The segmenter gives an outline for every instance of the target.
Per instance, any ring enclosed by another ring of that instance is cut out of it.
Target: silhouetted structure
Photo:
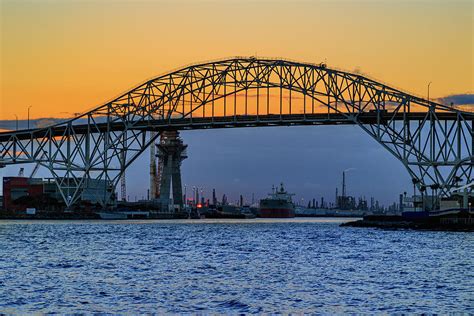
[[[129,165],[162,135],[170,131],[212,128],[312,125],[333,125],[350,124],[357,125],[399,160],[413,179],[414,186],[424,195],[424,190],[429,186],[437,196],[447,197],[459,185],[454,179],[461,179],[466,185],[472,181],[474,159],[473,146],[474,113],[465,111],[418,97],[377,82],[362,75],[332,69],[323,64],[310,64],[278,59],[236,57],[192,65],[151,79],[101,106],[61,123],[41,128],[0,133],[0,166],[23,163],[40,163],[51,172],[68,207],[79,201],[89,179],[104,181],[116,187],[123,173]],[[106,194],[100,202],[104,206],[110,204],[112,194]],[[472,195],[473,187],[468,187],[466,192]],[[160,197],[167,196],[168,192],[160,192]],[[178,202],[182,196],[173,195]]]
[[[187,158],[186,151],[187,145],[184,145],[182,140],[180,139],[178,131],[164,131],[161,135],[160,142],[157,146],[158,150],[159,166],[159,196],[162,208],[167,208],[170,204],[179,205],[182,209],[183,205],[183,196],[181,178],[181,164],[183,160]],[[198,198],[195,200],[199,201]]]

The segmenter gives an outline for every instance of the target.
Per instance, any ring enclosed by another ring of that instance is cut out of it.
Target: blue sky
[[[262,197],[271,190],[272,184],[285,183],[289,192],[295,193],[297,200],[326,197],[330,202],[334,200],[336,185],[341,189],[342,171],[349,168],[355,168],[347,173],[348,194],[356,195],[374,196],[385,204],[398,200],[398,194],[410,188],[411,180],[401,163],[368,135],[357,126],[301,126],[299,127],[277,127],[192,131],[182,133],[183,140],[189,144],[188,150],[189,158],[183,162],[183,182],[189,186],[202,185],[208,193],[215,186],[220,197],[225,190],[234,201],[242,193],[248,202],[254,192],[256,197]]]

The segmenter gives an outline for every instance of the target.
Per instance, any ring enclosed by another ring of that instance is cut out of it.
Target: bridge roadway
[[[410,121],[418,121],[426,119],[427,112],[396,113],[382,112],[379,119],[376,112],[368,113],[354,113],[353,117],[347,114],[334,113],[302,114],[285,114],[281,115],[277,114],[263,115],[247,115],[203,117],[193,117],[159,120],[145,120],[135,121],[133,125],[128,126],[128,130],[147,130],[151,131],[170,130],[184,130],[241,127],[275,126],[314,125],[324,125],[363,124],[384,124],[390,120],[399,121],[407,120]],[[10,141],[13,134],[19,140],[28,140],[32,138],[39,138],[51,136],[63,136],[69,127],[68,122],[64,122],[57,125],[44,128],[25,130],[4,132],[0,133],[0,142]],[[116,122],[109,124],[105,122],[92,125],[86,124],[72,124],[73,133],[79,135],[83,134],[113,131],[120,131],[125,129],[125,125],[121,122]],[[458,114],[454,112],[437,112],[436,116],[438,120],[456,121]],[[469,119],[474,120],[474,113]]]

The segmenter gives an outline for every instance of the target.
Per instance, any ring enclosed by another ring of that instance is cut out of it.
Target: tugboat
[[[266,218],[291,218],[295,217],[295,209],[294,205],[292,201],[292,196],[295,194],[290,194],[286,192],[283,186],[282,182],[279,189],[272,187],[272,193],[268,196],[270,197],[260,200],[260,204],[259,217]]]

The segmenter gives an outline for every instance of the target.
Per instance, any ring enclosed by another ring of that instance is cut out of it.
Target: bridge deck
[[[413,121],[425,120],[427,112],[412,112],[410,113],[385,113],[378,118],[376,113],[357,113],[352,116],[345,114],[332,113],[269,115],[244,115],[228,116],[206,117],[193,117],[174,119],[137,121],[132,124],[129,123],[128,129],[133,130],[146,130],[155,131],[175,129],[180,130],[205,129],[239,127],[274,126],[317,125],[332,125],[355,124],[376,124],[378,119],[380,124],[383,124],[390,120],[400,121],[404,120]],[[22,140],[27,140],[32,138],[40,138],[49,135],[51,129],[52,135],[63,136],[68,129],[68,124],[64,124],[45,128],[15,131],[5,132],[0,133],[0,142],[5,142],[10,140],[12,135],[16,135],[17,139]],[[108,124],[104,122],[93,125],[85,124],[73,124],[73,129],[75,134],[84,134],[111,131],[119,131],[124,130],[126,126],[123,122],[115,122]],[[454,112],[440,112],[436,114],[438,120],[457,120],[458,114]],[[471,118],[474,120],[474,113]]]

